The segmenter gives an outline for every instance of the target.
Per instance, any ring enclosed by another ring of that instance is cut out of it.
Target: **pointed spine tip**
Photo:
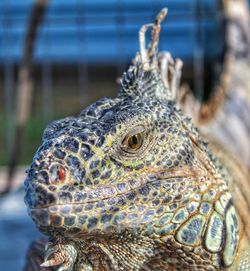
[[[167,8],[163,8],[159,13],[156,18],[156,24],[160,24],[165,18],[168,12],[168,9]]]
[[[46,261],[44,262],[39,266],[42,267],[50,267],[51,266],[49,262],[50,261]]]
[[[57,259],[53,258],[53,259],[48,260],[44,262],[39,266],[44,267],[50,267],[59,265],[64,263],[64,260],[59,258]]]

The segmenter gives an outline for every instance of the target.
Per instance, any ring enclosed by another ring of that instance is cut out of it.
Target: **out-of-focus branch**
[[[48,0],[36,0],[32,9],[30,18],[25,38],[23,56],[19,70],[18,78],[17,91],[16,107],[15,130],[14,139],[10,156],[8,176],[7,185],[3,193],[7,193],[11,189],[14,175],[16,167],[19,161],[22,149],[22,144],[24,132],[25,127],[29,118],[30,113],[31,109],[31,104],[33,93],[33,83],[32,72],[35,43],[38,28],[41,23],[48,4]]]

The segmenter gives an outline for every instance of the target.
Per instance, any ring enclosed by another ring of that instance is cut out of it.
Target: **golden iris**
[[[139,149],[142,145],[143,141],[143,137],[141,133],[137,134],[136,134],[132,136],[128,139],[128,147],[134,150],[135,150]]]

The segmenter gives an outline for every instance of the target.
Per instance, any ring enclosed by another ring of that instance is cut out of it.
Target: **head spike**
[[[146,47],[146,41],[145,34],[149,27],[153,27],[154,24],[147,24],[142,26],[139,32],[139,36],[140,50],[141,62],[144,70],[149,70],[149,68],[150,68],[148,55]]]
[[[167,8],[163,8],[156,17],[151,34],[151,41],[149,46],[148,53],[149,58],[152,58],[156,56],[157,51],[159,43],[159,38],[161,27],[161,23],[165,18],[167,14],[168,11]]]
[[[142,26],[139,32],[140,53],[140,59],[142,67],[143,70],[147,71],[155,67],[156,57],[159,41],[159,37],[161,26],[161,22],[163,21],[167,14],[167,8],[163,8],[160,12],[156,17],[155,22],[150,24],[146,24]],[[146,39],[145,35],[147,31],[150,27],[152,27],[151,36],[151,40],[148,49],[146,47]]]
[[[158,56],[159,67],[160,69],[162,79],[166,89],[170,90],[171,94],[171,99],[177,101],[180,94],[180,84],[181,76],[182,72],[183,62],[179,59],[174,60],[169,52],[161,52]]]
[[[39,266],[43,267],[51,267],[63,264],[64,262],[64,260],[60,258],[53,258],[44,262]]]
[[[119,95],[127,95],[134,98],[143,97],[150,97],[162,100],[166,100],[167,99],[172,100],[172,94],[170,90],[173,85],[177,89],[176,85],[179,81],[179,76],[176,77],[173,83],[168,76],[168,74],[172,75],[169,69],[173,66],[175,69],[175,63],[169,53],[166,59],[158,57],[158,52],[159,38],[161,27],[161,23],[167,15],[167,9],[163,8],[157,16],[153,24],[146,24],[141,27],[139,34],[140,52],[136,56],[128,71],[123,76],[121,82],[121,87]],[[145,34],[150,27],[152,27],[150,45],[146,47],[146,39]],[[179,63],[176,67],[179,72]]]

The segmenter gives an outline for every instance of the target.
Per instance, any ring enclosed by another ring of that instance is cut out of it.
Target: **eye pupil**
[[[132,138],[132,143],[135,145],[139,144],[138,143],[138,136],[136,135],[135,134]]]
[[[139,149],[141,147],[142,143],[142,138],[141,134],[138,134],[131,136],[128,141],[128,146],[132,149]]]

